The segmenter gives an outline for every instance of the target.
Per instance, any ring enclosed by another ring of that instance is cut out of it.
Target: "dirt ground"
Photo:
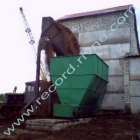
[[[56,131],[43,131],[27,130],[23,129],[23,125],[22,127],[17,127],[14,132],[12,132],[10,136],[6,135],[2,133],[7,130],[8,127],[10,127],[14,120],[8,120],[1,118],[0,121],[0,140],[137,140],[136,134],[139,132],[140,134],[140,115],[136,115],[118,114],[112,114],[110,115],[103,115],[94,117],[91,121],[85,124],[77,124],[79,125],[69,127],[62,130]]]

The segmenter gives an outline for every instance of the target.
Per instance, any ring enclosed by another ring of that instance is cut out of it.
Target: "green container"
[[[51,58],[50,73],[51,78],[53,83],[56,87],[56,90],[61,104],[55,104],[53,107],[53,114],[54,116],[63,117],[89,117],[95,114],[100,107],[104,94],[104,90],[108,82],[108,67],[104,62],[103,60],[99,58],[96,54],[91,54],[93,55],[78,55],[74,56],[56,57]]]

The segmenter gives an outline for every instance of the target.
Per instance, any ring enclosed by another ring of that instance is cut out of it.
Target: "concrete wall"
[[[96,44],[98,43],[96,43],[94,44],[94,42],[99,41],[101,45],[112,44],[117,44],[130,43],[130,27],[126,27],[122,28],[118,28],[115,32],[110,30],[109,28],[109,30],[105,30],[90,32],[85,32],[79,33],[79,38],[80,46],[83,47],[89,46],[93,46],[93,43],[94,45],[95,46],[100,46]],[[107,37],[107,38],[104,42],[100,42],[100,39],[103,34],[104,36],[104,33]]]
[[[111,110],[109,109],[120,110],[125,110],[127,104],[130,109],[130,97],[127,91],[128,91],[127,80],[124,76],[125,71],[125,67],[126,69],[128,68],[124,66],[125,64],[123,57],[127,54],[138,54],[136,38],[134,22],[134,14],[129,13],[128,18],[124,16],[125,11],[114,12],[100,15],[89,16],[87,17],[77,18],[61,21],[61,23],[73,31],[81,47],[81,54],[93,54],[95,53],[100,57],[108,64],[109,68],[109,83],[107,88],[107,92],[103,101],[101,108],[105,110]],[[120,17],[124,17],[120,19],[125,19],[126,20],[122,24],[118,24],[118,20]],[[113,30],[114,25],[112,24],[117,25],[117,29]],[[134,104],[131,104],[131,110],[134,106]],[[133,102],[132,100],[137,100],[132,98],[131,98],[131,102]],[[130,65],[134,65],[133,61]],[[133,72],[135,70],[132,70],[132,74]],[[135,85],[133,82],[131,84]],[[132,90],[132,86],[130,89]],[[134,78],[134,73],[133,76]]]
[[[130,102],[131,112],[134,113],[140,113],[140,57],[136,58],[131,58],[129,59],[130,65]]]

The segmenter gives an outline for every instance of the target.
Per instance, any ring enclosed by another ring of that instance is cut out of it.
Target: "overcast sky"
[[[0,71],[0,93],[11,92],[13,91],[14,86],[17,86],[18,88],[17,92],[24,92],[24,82],[29,81],[35,80],[36,65],[34,59],[32,51],[28,43],[28,40],[25,32],[24,31],[24,25],[19,11],[19,7],[23,7],[24,12],[32,31],[34,37],[37,43],[41,30],[41,23],[42,17],[51,16],[56,19],[65,15],[76,13],[92,11],[100,9],[107,8],[124,5],[129,4],[133,4],[136,9],[136,12],[140,19],[140,0],[123,0],[119,1],[105,0],[99,0],[95,1],[91,0],[68,0],[70,1],[62,0],[55,1],[53,0],[4,0],[0,5],[0,16],[1,20],[0,25],[0,66],[1,64]],[[140,20],[137,28],[140,30]]]

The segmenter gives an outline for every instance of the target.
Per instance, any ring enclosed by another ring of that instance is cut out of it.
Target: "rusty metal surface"
[[[133,58],[140,57],[140,54],[127,54],[122,58]]]
[[[49,17],[43,17],[42,20],[42,31],[40,37],[38,48],[37,57],[37,62],[36,77],[35,94],[36,99],[50,87],[51,82],[47,81],[44,84],[44,88],[43,86],[40,92],[39,90],[40,84],[39,80],[40,74],[40,65],[41,51],[44,50],[47,57],[45,61],[47,66],[48,66],[48,70],[51,70],[49,69],[50,63],[50,57],[52,57],[54,51],[56,54],[56,56],[60,56],[73,55],[79,54],[80,51],[78,42],[77,41],[75,37],[71,31],[60,23],[53,20],[53,18]],[[51,112],[50,109],[51,104],[50,97],[49,95],[49,98],[45,100],[41,100],[41,106],[38,106],[37,109],[37,115],[40,116],[44,117],[49,116]],[[31,103],[33,102],[32,100]],[[29,102],[28,105],[30,104]]]
[[[80,13],[67,15],[56,20],[60,20],[58,21],[69,19],[81,17],[88,16],[96,15],[108,13],[119,11],[126,10],[130,8],[130,7],[134,5],[123,5],[125,6],[121,6],[110,8],[99,10],[87,12]]]

